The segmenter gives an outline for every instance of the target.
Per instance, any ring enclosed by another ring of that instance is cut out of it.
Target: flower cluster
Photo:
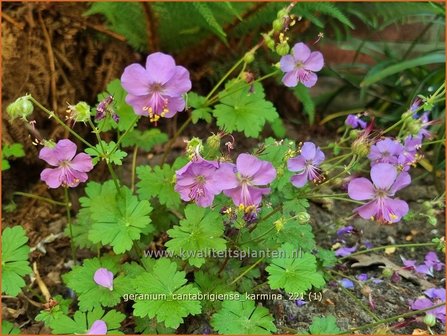
[[[204,207],[211,206],[215,196],[219,194],[223,191],[225,195],[231,198],[236,206],[248,207],[261,205],[262,196],[270,192],[270,188],[264,187],[273,181],[276,176],[276,171],[272,164],[266,161],[261,160],[252,155],[243,153],[238,156],[236,164],[224,162],[210,161],[204,159],[198,154],[188,163],[176,172],[176,182],[175,189],[184,201],[193,201],[198,205]]]
[[[150,54],[147,58],[145,68],[139,64],[134,63],[126,67],[121,77],[121,81],[123,88],[127,91],[126,102],[133,107],[134,111],[137,115],[148,116],[151,122],[157,122],[161,117],[172,118],[176,113],[185,110],[185,102],[183,95],[191,89],[191,83],[189,73],[187,69],[181,66],[176,65],[175,61],[172,56],[159,52]]]
[[[419,310],[426,309],[431,307],[442,303],[446,301],[445,295],[447,291],[443,288],[431,288],[423,292],[426,297],[421,297],[411,302],[410,301],[410,305],[412,310]],[[446,311],[445,306],[441,306],[428,311],[427,311],[426,315],[431,315],[440,321],[445,324]]]

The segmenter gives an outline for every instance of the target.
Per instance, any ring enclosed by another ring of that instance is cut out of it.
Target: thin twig
[[[25,24],[17,21],[13,18],[7,14],[3,12],[2,11],[1,15],[4,20],[10,23],[20,30],[23,30],[25,26]]]

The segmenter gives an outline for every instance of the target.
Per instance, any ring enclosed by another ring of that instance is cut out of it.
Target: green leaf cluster
[[[122,165],[122,161],[127,155],[127,153],[121,150],[116,148],[116,142],[112,141],[108,143],[102,140],[101,142],[95,146],[96,150],[92,148],[86,148],[84,151],[92,157],[93,164],[97,164],[101,159],[105,159],[108,162],[112,163],[116,165]]]
[[[23,145],[19,143],[14,143],[10,145],[6,144],[5,143],[2,147],[2,171],[6,170],[10,168],[9,160],[7,159],[24,157],[25,155],[24,148],[23,150]]]

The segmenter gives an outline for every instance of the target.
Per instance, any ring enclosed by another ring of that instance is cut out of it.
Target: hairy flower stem
[[[372,252],[389,248],[408,248],[415,247],[432,246],[436,246],[436,243],[432,243],[431,242],[427,243],[422,243],[402,244],[396,244],[381,246],[376,247],[360,251],[353,253],[348,256],[340,258],[339,261],[340,262],[350,258],[350,257],[354,256],[368,253]]]
[[[401,318],[411,317],[431,310],[440,307],[445,306],[445,302],[427,308],[410,312],[394,316],[380,320],[379,321],[363,325],[359,327],[351,328],[349,330],[339,333],[342,334],[351,334],[355,331],[363,330],[366,329],[382,324],[395,321],[395,320],[399,320]]]
[[[136,164],[138,152],[138,146],[135,146],[134,149],[132,159],[132,163],[131,180],[131,191],[133,192],[135,188],[135,182],[136,168]]]
[[[29,98],[31,101],[43,111],[47,114],[48,114],[50,118],[53,118],[70,133],[74,136],[80,141],[90,148],[91,148],[96,151],[98,150],[92,145],[92,144],[87,141],[77,133],[71,128],[64,123],[55,113],[51,111],[46,108],[41,104],[32,96],[30,94]]]
[[[35,199],[49,203],[56,205],[66,206],[66,203],[62,202],[55,201],[49,198],[44,197],[28,193],[20,192],[14,192],[13,195],[23,196],[26,197]]]
[[[76,264],[76,248],[74,243],[74,239],[72,227],[71,214],[71,203],[69,199],[68,188],[69,187],[64,187],[64,195],[66,212],[67,222],[70,234],[71,246],[72,258],[75,264]]]

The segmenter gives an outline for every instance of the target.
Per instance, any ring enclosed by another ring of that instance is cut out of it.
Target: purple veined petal
[[[296,62],[292,55],[289,54],[289,55],[282,56],[280,60],[280,69],[284,72],[290,72],[295,69],[296,63]]]
[[[348,194],[351,199],[362,201],[360,200],[369,200],[374,198],[375,196],[375,190],[373,184],[366,178],[361,177],[363,178],[356,178],[350,181],[348,185]]]
[[[294,70],[289,72],[288,72],[283,76],[282,80],[283,84],[287,87],[296,87],[298,84],[299,79],[298,77],[299,75],[299,71],[298,70]]]
[[[345,235],[350,234],[354,231],[354,227],[351,225],[347,226],[344,226],[337,230],[336,234],[337,236],[341,236]]]
[[[432,301],[426,298],[419,298],[417,299],[411,303],[411,309],[414,310],[420,310],[428,308],[433,306],[433,305]]]
[[[292,49],[292,54],[295,61],[299,61],[303,63],[310,57],[311,53],[311,51],[307,45],[301,42],[299,42],[294,45]]]
[[[236,165],[238,173],[243,177],[249,178],[252,183],[256,185],[265,185],[273,181],[276,176],[276,171],[271,163],[266,161],[261,160],[255,156],[249,154],[243,153],[238,156],[236,161]]]
[[[299,75],[299,79],[302,84],[308,88],[309,88],[313,87],[316,83],[318,79],[318,76],[313,72],[305,70],[302,70],[300,74]]]
[[[311,53],[309,57],[304,63],[304,67],[306,70],[315,71],[313,72],[319,71],[323,68],[324,64],[324,61],[323,56],[321,52],[316,51]]]
[[[101,320],[95,320],[90,329],[87,331],[87,335],[106,335],[107,333],[107,326],[105,322]]]
[[[425,264],[420,264],[422,265],[418,265],[415,267],[415,271],[418,273],[428,275],[432,277],[433,277],[433,268]]]
[[[308,175],[306,171],[305,171],[302,173],[293,175],[290,180],[292,184],[296,187],[300,188],[306,185],[308,181]]]
[[[113,282],[114,276],[112,272],[105,268],[99,268],[95,273],[93,278],[96,284],[109,289],[109,290],[113,290]]]
[[[376,200],[367,203],[353,210],[356,212],[363,218],[366,219],[370,219],[375,216],[378,212],[379,206]]]
[[[150,54],[147,58],[146,63],[146,70],[149,76],[150,82],[155,83],[164,84],[174,76],[176,71],[176,66],[174,58],[172,56],[159,52]]]
[[[386,190],[390,189],[397,177],[397,170],[393,165],[385,163],[379,163],[371,167],[370,176],[371,174],[371,179],[375,186],[378,188]]]
[[[92,170],[93,168],[92,158],[88,155],[84,153],[78,153],[73,159],[70,164],[70,168],[77,170],[75,171],[84,172],[88,172]]]
[[[138,96],[143,96],[149,94],[149,89],[151,82],[148,72],[139,64],[134,63],[126,67],[121,77],[121,84],[127,93]]]
[[[277,173],[276,170],[271,163],[266,161],[262,161],[260,169],[253,176],[251,180],[251,184],[260,186],[264,185],[267,185],[273,181],[276,177]]]
[[[325,155],[323,151],[318,147],[316,149],[316,153],[313,162],[314,165],[320,165],[325,159]]]
[[[231,163],[221,163],[219,167],[213,175],[212,181],[215,186],[221,191],[229,189],[232,189],[237,187],[239,183],[237,177],[235,173],[235,165]]]
[[[75,143],[74,143],[70,140],[66,139],[62,139],[57,142],[55,149],[56,149],[55,154],[59,161],[59,162],[64,161],[68,161],[72,160],[75,155],[76,155],[77,147]]]
[[[181,96],[190,90],[192,86],[190,78],[190,74],[188,70],[182,66],[176,66],[174,75],[167,81],[163,87],[163,94],[172,97],[177,97]]]
[[[304,142],[301,148],[301,152],[300,153],[304,158],[306,160],[311,161],[315,159],[317,148],[315,144],[311,142]]]
[[[249,186],[247,187],[250,198],[245,205],[259,205],[262,201],[262,197],[265,195],[269,194],[271,190],[270,188],[263,188]]]
[[[304,170],[306,165],[306,161],[304,157],[300,155],[299,156],[289,159],[287,163],[288,169],[289,171],[296,172],[302,171]]]
[[[434,266],[435,265],[440,263],[440,261],[436,253],[432,251],[431,251],[427,253],[424,259],[425,259],[425,264]]]
[[[205,191],[203,195],[201,195],[194,199],[195,202],[198,206],[203,207],[210,207],[212,204],[214,200],[215,195],[212,191],[208,190],[205,186]]]
[[[341,285],[343,287],[347,289],[352,289],[354,288],[354,284],[350,279],[344,278],[339,281],[339,282]]]
[[[147,110],[143,109],[147,106],[148,106],[149,100],[150,99],[148,95],[144,96],[138,96],[130,94],[128,94],[125,99],[126,103],[132,107],[135,113],[135,114],[148,117],[147,116],[149,115]]]
[[[48,147],[44,147],[40,150],[39,154],[39,158],[45,161],[49,164],[53,166],[57,166],[59,165],[59,161],[58,156],[56,152],[56,147],[51,147],[53,148]]]
[[[47,184],[49,188],[55,189],[61,186],[62,182],[63,169],[60,167],[56,168],[47,168],[42,171],[40,176],[41,180]]]
[[[165,115],[164,117],[167,118],[172,118],[177,112],[181,112],[185,110],[185,104],[186,106],[185,100],[181,97],[174,97],[168,99],[168,111]]]
[[[404,201],[399,199],[385,198],[383,201],[383,207],[384,207],[386,211],[384,211],[384,218],[388,221],[392,223],[398,222],[401,218],[407,214],[409,210],[409,208],[408,204]]]
[[[403,264],[406,268],[413,269],[416,267],[416,260],[406,259],[405,258],[401,256],[401,257]]]
[[[223,191],[224,194],[232,199],[234,204],[237,206],[244,203],[243,202],[241,196],[242,191],[242,187],[240,186],[235,187],[237,188],[228,189]]]
[[[446,300],[446,292],[445,288],[431,288],[423,292],[428,297],[432,299],[438,299],[443,302]]]

